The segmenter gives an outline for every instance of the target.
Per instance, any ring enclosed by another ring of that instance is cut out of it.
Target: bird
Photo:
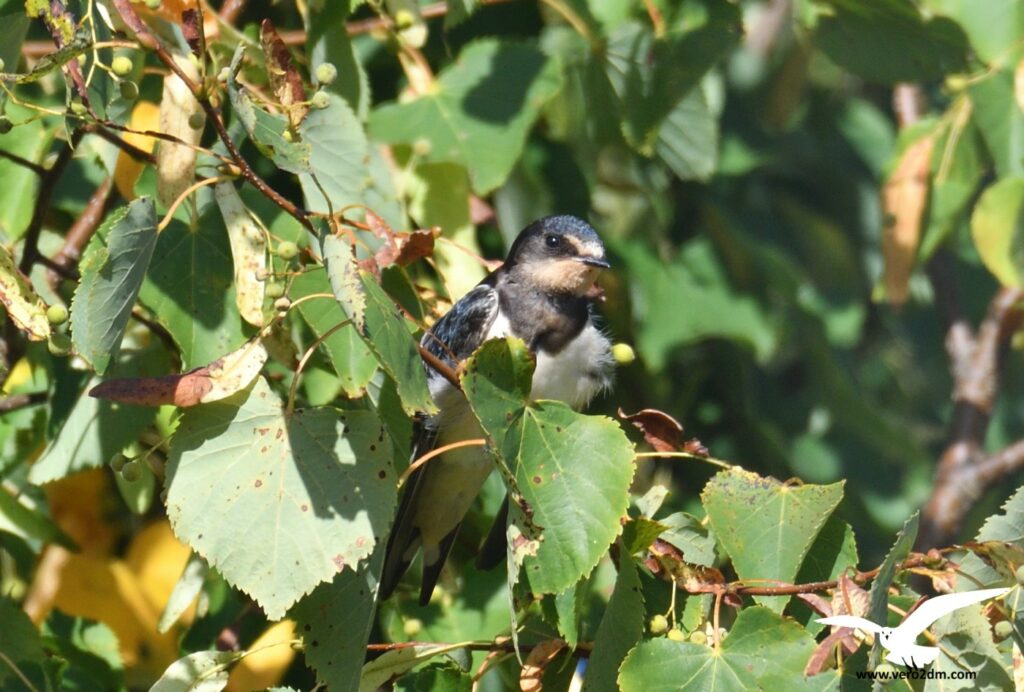
[[[884,627],[864,618],[848,615],[843,615],[821,618],[817,622],[829,625],[861,630],[878,635],[879,642],[887,651],[886,660],[892,663],[914,668],[923,668],[933,663],[940,651],[938,647],[916,645],[916,638],[939,618],[963,607],[1001,596],[1010,590],[1009,588],[996,588],[948,594],[928,599],[916,609],[896,628]]]
[[[421,339],[421,346],[454,369],[487,340],[510,336],[522,339],[536,359],[530,398],[562,401],[579,411],[610,384],[614,365],[609,338],[596,326],[593,308],[597,275],[609,266],[604,245],[595,230],[584,220],[568,215],[542,217],[522,229],[510,247],[504,262],[452,306]],[[489,450],[479,446],[451,449],[413,471],[406,482],[385,553],[378,594],[382,600],[390,596],[419,550],[424,554],[419,604],[428,603],[463,520],[494,466]],[[485,436],[463,393],[432,367],[425,365],[430,393],[439,413],[416,419],[411,456],[413,461],[439,446]],[[480,568],[494,567],[504,558],[508,500],[507,496],[475,563]]]

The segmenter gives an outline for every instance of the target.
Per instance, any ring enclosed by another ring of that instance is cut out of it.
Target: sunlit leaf
[[[150,692],[218,692],[224,688],[228,679],[228,667],[240,657],[240,653],[229,651],[200,651],[183,657],[171,665],[150,689]]]
[[[266,239],[262,230],[255,222],[232,184],[226,182],[215,185],[215,197],[223,218],[230,244],[234,268],[234,284],[237,308],[242,318],[251,325],[261,327],[264,322],[263,306],[266,282],[259,279],[267,270]]]
[[[1024,235],[1022,227],[1024,220],[1024,177],[1014,177],[1002,180],[987,189],[975,207],[971,220],[971,225],[974,242],[982,261],[1004,286],[1020,286],[1024,272]]]
[[[34,289],[26,276],[20,272],[10,252],[4,247],[0,246],[0,302],[17,328],[25,332],[29,339],[35,341],[46,340],[50,334],[51,328],[46,316],[46,306]]]
[[[369,156],[367,140],[361,123],[343,98],[331,94],[327,108],[311,110],[299,128],[303,144],[310,147],[308,169],[299,176],[307,206],[310,210],[324,212],[341,211],[345,206],[362,203],[363,193],[369,182],[368,166]]]

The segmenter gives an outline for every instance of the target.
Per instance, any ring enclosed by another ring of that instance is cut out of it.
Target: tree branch
[[[109,176],[98,186],[91,196],[81,214],[71,226],[65,235],[64,244],[52,261],[53,266],[59,268],[63,275],[76,279],[77,271],[77,266],[83,250],[97,229],[101,222],[109,202],[113,188],[113,179]],[[56,284],[58,280],[58,271],[53,271],[51,275],[51,284]]]
[[[47,401],[48,397],[48,392],[34,392],[32,393],[15,394],[6,397],[0,398],[0,414],[8,413],[26,407],[43,403]]]
[[[19,270],[26,275],[30,274],[31,266],[41,258],[38,248],[38,243],[45,217],[49,210],[51,198],[59,179],[70,162],[73,156],[74,150],[84,134],[77,129],[59,153],[55,161],[42,177],[32,216],[24,236],[25,242],[22,257],[19,263]]]

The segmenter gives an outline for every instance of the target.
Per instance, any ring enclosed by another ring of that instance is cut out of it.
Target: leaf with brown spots
[[[709,452],[706,447],[695,438],[683,441],[683,427],[678,421],[668,414],[656,409],[643,409],[633,414],[627,414],[620,408],[617,413],[621,419],[629,422],[642,432],[646,441],[658,452],[684,451],[699,456],[708,456]]]
[[[209,364],[181,374],[147,378],[121,378],[108,380],[91,389],[89,393],[92,397],[123,403],[147,406],[157,406],[169,404],[185,408],[226,398],[248,387],[266,362],[268,355],[260,339],[252,339],[240,348]]]
[[[552,639],[540,642],[533,647],[524,663],[520,673],[519,685],[522,692],[540,692],[543,688],[542,682],[545,670],[560,652],[568,646],[563,639]]]
[[[271,20],[263,19],[261,26],[261,46],[265,56],[268,75],[273,92],[286,113],[292,127],[298,127],[309,111],[309,107],[305,105],[306,95],[302,79],[295,67],[288,49],[278,34]]]
[[[10,252],[6,247],[0,246],[0,299],[9,317],[17,328],[26,333],[31,341],[42,341],[47,339],[52,329],[46,317],[46,306],[31,285],[29,281],[18,269]]]

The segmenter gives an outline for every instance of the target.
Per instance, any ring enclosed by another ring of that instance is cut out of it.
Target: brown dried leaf
[[[283,106],[292,127],[298,127],[309,111],[309,107],[305,105],[306,95],[302,79],[295,67],[288,49],[278,34],[271,20],[265,18],[261,25],[261,45],[265,56],[268,75],[272,89],[279,103]]]
[[[659,538],[654,540],[649,549],[649,555],[645,562],[646,566],[654,573],[663,573],[669,575],[675,582],[679,586],[690,593],[705,593],[714,591],[716,586],[725,583],[724,575],[715,568],[685,562],[683,554],[680,550],[671,544]]]
[[[417,230],[408,233],[404,232],[393,234],[393,244],[385,244],[377,252],[374,259],[378,267],[382,268],[394,264],[406,266],[422,258],[432,256],[434,248],[434,243],[439,234],[437,229]]]
[[[51,328],[46,316],[46,307],[42,300],[36,293],[30,282],[18,269],[11,253],[6,247],[0,246],[0,302],[4,307],[9,317],[18,329],[26,333],[31,341],[44,341],[50,336]]]
[[[545,669],[552,662],[559,652],[568,647],[563,639],[553,639],[541,642],[534,646],[523,665],[520,675],[520,691],[525,692],[540,692],[543,688],[542,681]]]
[[[247,387],[255,378],[267,360],[267,352],[260,340],[255,338],[236,350],[209,364],[181,374],[150,378],[121,378],[105,381],[90,390],[89,396],[123,403],[148,406],[170,404],[184,408],[223,399]]]
[[[836,658],[832,655],[835,646],[840,643],[846,648],[847,644],[846,640],[850,638],[850,631],[846,629],[839,629],[829,634],[816,648],[805,667],[804,675],[810,677],[829,669]],[[848,654],[854,652],[848,650]]]
[[[196,6],[183,11],[181,15],[181,27],[183,35],[190,47],[194,55],[200,58],[205,54],[205,40],[203,20],[203,14]]]
[[[1024,549],[1012,543],[1000,541],[985,541],[981,542],[964,542],[963,547],[967,548],[1001,576],[1008,579],[1015,579],[1016,570],[1024,564]]]
[[[683,426],[669,414],[655,409],[644,409],[632,414],[626,414],[620,407],[618,414],[620,418],[632,424],[642,432],[646,441],[656,450],[661,452],[676,451],[681,447],[682,443]]]
[[[883,187],[882,200],[885,223],[882,243],[884,266],[882,281],[887,300],[894,305],[901,305],[906,301],[909,278],[913,268],[922,229],[922,221],[928,197],[931,161],[935,140],[935,136],[929,135],[915,142],[904,151],[897,166]]]
[[[835,615],[852,615],[860,617],[866,616],[869,606],[869,595],[867,591],[858,585],[845,574],[839,577],[837,587],[833,593],[830,616]]]

